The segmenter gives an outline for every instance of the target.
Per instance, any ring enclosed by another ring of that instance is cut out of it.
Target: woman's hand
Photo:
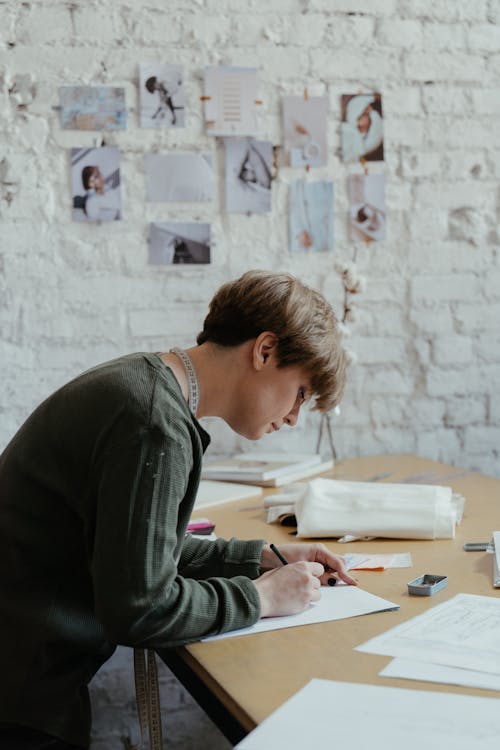
[[[295,544],[279,544],[279,550],[289,563],[304,561],[320,563],[323,567],[324,571],[320,576],[320,581],[322,585],[328,585],[328,579],[335,577],[350,585],[357,585],[357,580],[347,573],[345,562],[343,556],[334,554],[324,545],[320,543],[297,543]],[[261,559],[261,569],[265,571],[281,567],[282,564],[267,544],[263,549]],[[336,572],[336,576],[331,575]]]

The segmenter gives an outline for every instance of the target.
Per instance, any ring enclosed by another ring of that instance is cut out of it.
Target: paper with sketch
[[[205,641],[216,640],[237,636],[249,635],[279,629],[342,619],[378,612],[399,609],[398,605],[362,590],[358,587],[340,584],[334,587],[323,587],[320,601],[312,604],[306,611],[297,614],[288,616],[263,618],[252,626],[214,636],[204,639]]]
[[[236,750],[261,750],[266,747],[275,750],[302,750],[306,748],[336,748],[349,747],[385,750],[400,748],[407,750],[442,750],[447,747],[456,750],[497,750],[500,731],[500,699],[405,689],[314,679],[282,705],[236,746]]]
[[[434,607],[423,613],[356,647],[358,651],[387,655],[493,673],[500,674],[500,598],[465,594],[460,594],[447,601]]]
[[[434,664],[427,662],[419,662],[395,657],[379,674],[380,676],[440,683],[483,689],[488,689],[500,691],[500,676],[495,674],[449,666]]]

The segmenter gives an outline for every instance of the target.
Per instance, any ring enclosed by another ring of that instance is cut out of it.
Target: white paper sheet
[[[376,612],[399,609],[398,605],[367,592],[355,586],[340,585],[333,587],[322,587],[322,595],[320,601],[311,605],[306,611],[297,614],[288,616],[263,618],[252,626],[210,637],[204,640],[209,641],[238,636],[249,635],[272,630],[336,620],[363,615]]]
[[[401,568],[412,567],[412,562],[411,553],[381,554],[369,554],[347,553],[344,556],[348,570],[376,570],[394,568]]]
[[[307,748],[368,748],[372,750],[394,750],[399,747],[408,750],[442,750],[451,748],[455,750],[498,750],[500,731],[500,699],[423,691],[314,679],[279,708],[236,746],[237,750],[303,750]]]
[[[423,662],[419,662],[395,657],[379,674],[380,676],[440,683],[500,691],[500,676],[483,672]]]
[[[407,658],[412,660],[429,662],[491,673],[500,674],[500,598],[465,594],[459,594],[449,600],[430,609],[423,614],[413,618],[356,647],[359,651]]]

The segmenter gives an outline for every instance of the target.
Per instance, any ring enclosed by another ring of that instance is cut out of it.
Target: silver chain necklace
[[[169,352],[176,354],[181,360],[185,369],[188,381],[188,405],[192,413],[196,417],[199,402],[200,394],[199,382],[198,381],[193,363],[187,352],[177,347],[172,348]]]

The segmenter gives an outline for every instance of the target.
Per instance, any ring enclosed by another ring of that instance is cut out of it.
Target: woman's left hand
[[[358,581],[347,572],[345,561],[343,556],[332,553],[326,546],[320,543],[297,543],[295,544],[279,544],[279,550],[289,563],[305,560],[306,561],[319,563],[323,565],[325,571],[320,578],[322,585],[328,585],[328,579],[335,577],[342,580],[349,585],[357,585]],[[267,544],[263,549],[261,559],[261,568],[263,571],[272,569],[283,565],[278,558],[273,552]],[[336,576],[331,575],[336,572]]]

